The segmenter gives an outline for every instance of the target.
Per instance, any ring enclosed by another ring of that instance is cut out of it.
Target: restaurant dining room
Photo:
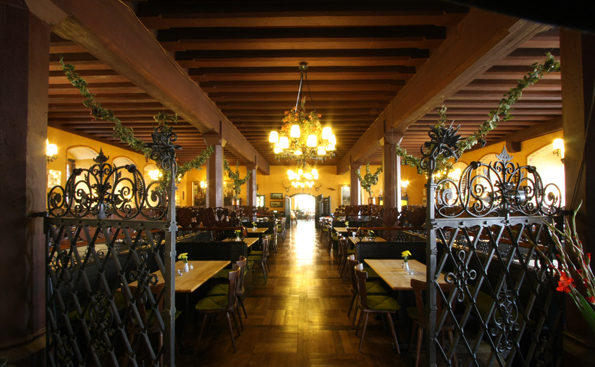
[[[591,266],[595,196],[590,194],[595,172],[591,126],[595,93],[595,29],[592,23],[595,4],[579,1],[535,6],[509,2],[417,0],[324,1],[147,0],[0,0],[0,155],[0,220],[3,236],[0,269],[0,366],[404,366],[595,366],[595,278]]]

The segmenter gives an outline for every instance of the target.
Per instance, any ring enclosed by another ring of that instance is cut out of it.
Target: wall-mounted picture
[[[202,184],[201,186],[201,182],[192,182],[192,205],[195,206],[206,206],[206,185],[203,180]]]
[[[273,200],[280,200],[284,199],[284,195],[281,193],[271,193],[270,195],[270,199]],[[273,206],[271,205],[271,207],[275,207]],[[281,206],[282,208],[282,205]]]
[[[350,187],[348,186],[341,186],[341,205],[350,205]]]
[[[233,191],[233,182],[231,181],[224,181],[224,187],[223,193],[224,197],[223,204],[225,206],[230,206],[232,205]]]
[[[283,201],[271,201],[270,203],[270,207],[273,208],[283,208],[284,206],[284,205]]]

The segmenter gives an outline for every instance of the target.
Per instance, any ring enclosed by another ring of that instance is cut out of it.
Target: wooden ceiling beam
[[[255,57],[251,58],[196,58],[192,60],[177,60],[178,64],[183,68],[218,67],[278,67],[297,66],[306,59],[310,67],[332,67],[349,66],[353,67],[360,66],[370,67],[385,66],[420,66],[427,60],[424,58],[413,58],[393,56],[363,57],[364,58],[352,57],[325,57],[311,56],[309,57],[294,57],[262,58]]]
[[[307,13],[301,16],[289,15],[285,12],[281,13],[268,12],[264,14],[235,13],[203,14],[168,14],[152,17],[138,17],[148,29],[189,28],[203,28],[242,27],[251,28],[298,27],[361,27],[407,25],[416,25],[423,24],[441,26],[451,26],[457,24],[464,15],[459,13],[437,14],[386,13],[370,15],[357,14],[351,15],[344,15],[338,10],[326,15],[318,13]]]
[[[467,16],[456,26],[443,43],[419,69],[415,77],[411,79],[386,108],[382,117],[377,119],[374,123],[342,159],[337,167],[337,173],[342,174],[348,171],[350,161],[364,162],[365,158],[377,150],[380,141],[386,131],[395,130],[403,132],[411,125],[482,74],[511,52],[536,34],[550,27],[472,8]]]
[[[425,39],[421,37],[417,39],[398,38],[397,37],[384,39],[374,38],[325,38],[265,39],[183,39],[176,41],[165,41],[160,44],[168,51],[211,50],[291,50],[316,49],[322,50],[337,49],[379,49],[402,48],[436,49],[442,43],[443,39]]]
[[[95,0],[30,0],[28,4],[30,9],[36,16],[54,26],[53,30],[58,36],[74,42],[136,85],[145,92],[151,95],[166,107],[181,115],[202,133],[220,133],[228,148],[246,162],[258,162],[258,169],[267,175],[270,171],[269,164],[250,144],[205,94],[170,57],[161,47],[152,34],[139,22],[132,10],[119,1],[109,0],[99,2]],[[52,9],[51,13],[46,9]]]

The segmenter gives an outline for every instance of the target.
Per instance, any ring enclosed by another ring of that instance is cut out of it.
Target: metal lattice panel
[[[428,171],[427,197],[431,199],[427,208],[426,227],[428,233],[426,250],[428,280],[435,291],[427,292],[428,316],[428,351],[429,365],[436,366],[438,362],[450,365],[475,366],[548,366],[560,363],[561,337],[564,308],[563,296],[556,292],[556,278],[546,259],[555,260],[555,248],[545,222],[561,224],[560,191],[554,184],[544,185],[535,167],[515,165],[504,147],[497,161],[490,164],[471,162],[458,181],[446,178],[434,183],[433,174],[437,166],[437,160],[451,157],[458,159],[457,143],[461,139],[456,129],[452,127],[432,127],[429,135],[431,140],[422,147],[422,167]],[[446,344],[442,340],[442,327],[454,323],[454,338]],[[445,294],[437,284],[441,275],[453,286],[450,294]]]
[[[177,227],[175,223],[175,202],[166,199],[175,197],[175,180],[177,169],[175,158],[175,136],[169,127],[160,126],[154,130],[151,156],[161,168],[168,171],[169,187],[159,181],[146,185],[142,176],[133,164],[118,168],[107,163],[108,158],[101,151],[91,168],[74,170],[65,187],[54,187],[48,195],[48,217],[45,221],[46,238],[47,318],[47,360],[51,366],[118,366],[124,364],[136,366],[167,364],[173,366],[175,298],[174,287],[175,238]]]

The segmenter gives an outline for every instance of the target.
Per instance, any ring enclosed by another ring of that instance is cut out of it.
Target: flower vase
[[[258,226],[253,226],[253,231],[256,231],[257,227]]]
[[[189,272],[189,265],[186,261],[184,264],[183,272]]]
[[[241,241],[240,235],[238,234],[237,233],[235,241],[239,241],[237,242]]]
[[[402,267],[405,271],[405,272],[409,274],[410,273],[410,269],[409,264],[407,261],[404,261],[402,265]]]

